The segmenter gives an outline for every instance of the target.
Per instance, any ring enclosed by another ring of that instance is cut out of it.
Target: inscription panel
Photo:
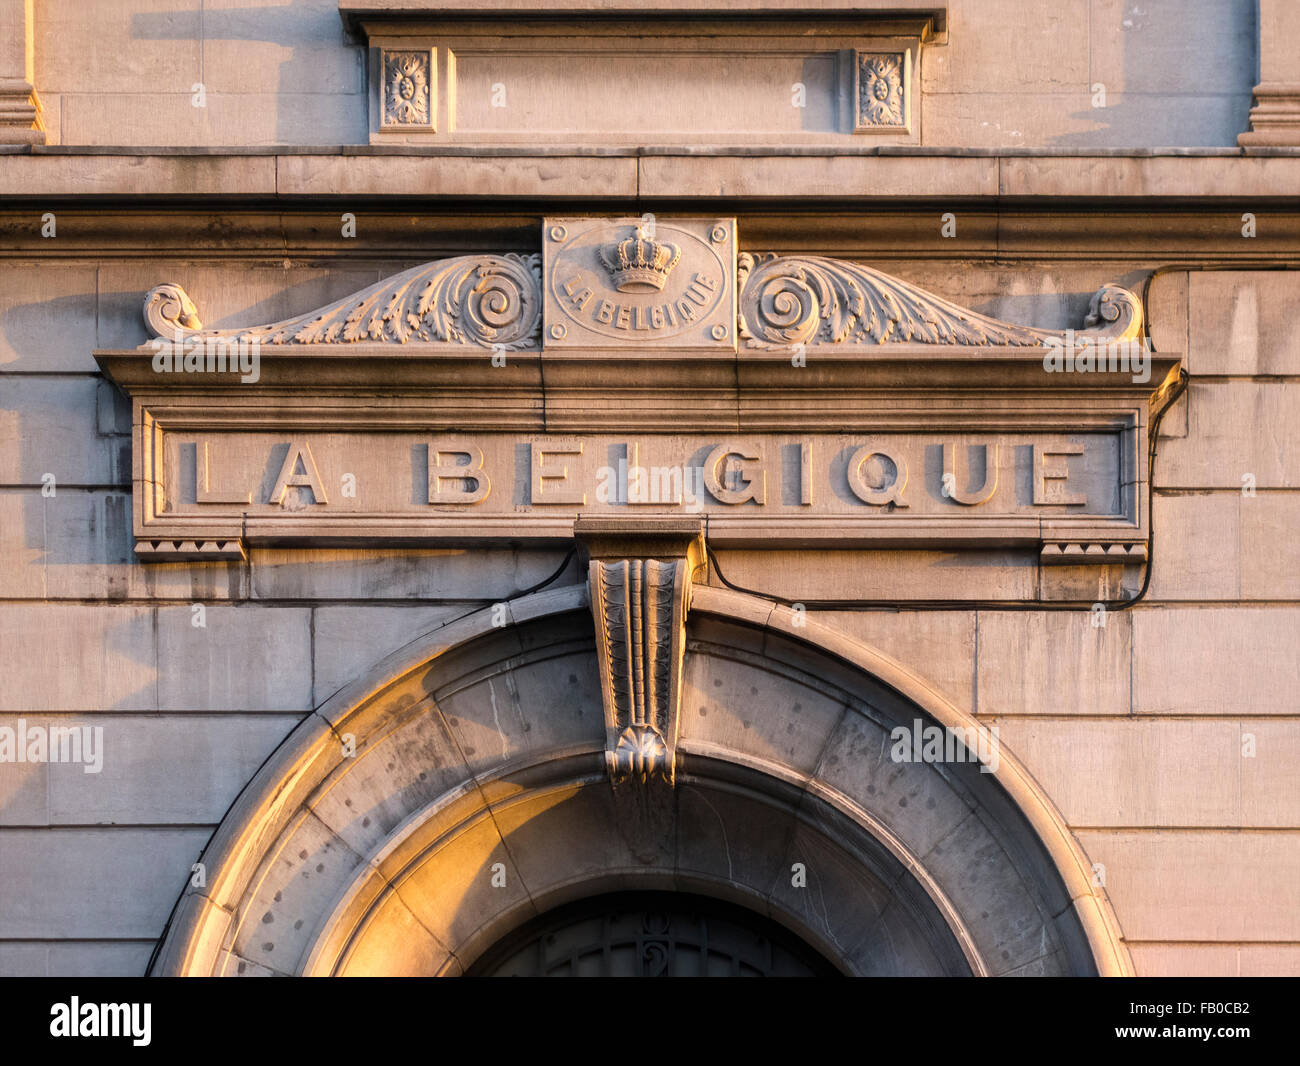
[[[725,543],[755,543],[797,537],[867,543],[930,537],[935,542],[1038,543],[1054,525],[1108,530],[1112,538],[1136,534],[1132,477],[1126,462],[1125,431],[1003,433],[913,432],[804,435],[419,433],[312,432],[301,434],[176,428],[162,430],[158,444],[161,473],[152,513],[141,536],[446,539],[467,541],[566,537],[577,514],[658,513],[703,514]]]
[[[649,214],[641,217],[610,220],[583,218],[549,218],[544,226],[544,289],[546,330],[542,342],[546,349],[607,347],[611,341],[643,347],[734,349],[736,341],[735,274],[736,270],[735,219],[661,219]]]

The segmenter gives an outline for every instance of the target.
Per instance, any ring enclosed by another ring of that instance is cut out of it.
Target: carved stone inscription
[[[1118,433],[981,435],[966,433],[790,436],[554,436],[499,434],[448,435],[327,433],[291,438],[271,433],[187,432],[164,433],[164,514],[211,514],[217,509],[265,515],[311,509],[320,514],[450,511],[526,516],[541,509],[605,512],[651,507],[657,512],[757,512],[862,516],[905,511],[910,515],[1077,513],[1108,517],[1122,514],[1121,444]]]

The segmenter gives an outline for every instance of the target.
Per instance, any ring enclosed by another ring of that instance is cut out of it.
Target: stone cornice
[[[662,147],[544,152],[516,147],[480,146],[397,150],[362,146],[261,151],[117,150],[107,151],[23,146],[0,152],[0,186],[5,200],[30,202],[120,200],[287,202],[393,200],[433,202],[723,201],[740,206],[748,201],[822,207],[838,203],[872,204],[1077,201],[1101,203],[1203,204],[1293,200],[1300,183],[1300,149],[1217,149],[1163,153],[988,153],[963,150],[875,148],[856,151],[770,148]]]

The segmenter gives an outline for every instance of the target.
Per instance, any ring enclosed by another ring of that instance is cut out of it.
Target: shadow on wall
[[[195,118],[189,134],[177,129],[174,144],[205,144],[324,145],[366,143],[368,130],[365,49],[348,38],[335,0],[293,0],[285,4],[215,11],[205,7],[182,18],[174,12],[139,12],[131,17],[131,36],[134,40],[201,42],[200,61],[193,80],[204,85],[205,107],[193,107]],[[266,121],[265,111],[274,108],[273,124]]]
[[[1236,136],[1247,129],[1252,90],[1258,79],[1257,0],[1092,0],[1089,87],[1092,106],[1069,116],[1096,124],[1092,131],[1063,134],[1049,139],[1051,144],[1066,147],[1236,147]]]

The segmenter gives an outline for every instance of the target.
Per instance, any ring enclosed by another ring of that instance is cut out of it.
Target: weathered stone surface
[[[1157,540],[1153,573],[1148,595],[1152,601],[1169,600],[1233,600],[1241,597],[1241,568],[1243,564],[1240,523],[1242,499],[1239,493],[1221,491],[1155,495],[1153,506]],[[1257,496],[1254,501],[1266,508],[1274,497]]]
[[[364,673],[387,655],[420,636],[470,612],[472,607],[460,605],[412,607],[394,605],[384,607],[350,606],[316,608],[313,615],[313,672],[314,704],[320,704],[345,684]]]
[[[1300,493],[1260,493],[1252,497],[1241,497],[1239,506],[1241,551],[1241,592],[1244,599],[1300,599],[1300,541],[1294,534],[1300,526]]]
[[[152,940],[109,942],[58,940],[38,943],[0,943],[0,976],[11,977],[138,977],[144,975],[154,944]]]
[[[451,600],[483,603],[502,601],[552,575],[563,559],[564,551],[481,551],[470,555],[459,549],[386,550],[382,549],[292,549],[284,550],[254,550],[250,556],[254,597],[261,599]],[[556,584],[568,583],[572,578],[561,575]]]
[[[1250,474],[1256,488],[1300,488],[1300,476],[1292,457],[1300,452],[1300,428],[1290,414],[1300,395],[1300,384],[1232,380],[1220,383],[1192,382],[1189,389],[1189,431],[1185,438],[1171,438],[1162,443],[1157,465],[1157,482],[1161,488],[1242,488]]]
[[[5,404],[0,409],[0,484],[30,486],[39,494],[46,474],[53,474],[55,491],[59,484],[124,487],[131,482],[130,435],[104,436],[98,432],[99,391],[103,383],[92,377],[39,378],[28,375],[9,375],[5,380]]]
[[[894,600],[927,599],[954,600],[987,598],[1026,599],[1035,597],[1035,572],[1023,565],[1025,555],[1012,552],[859,552],[829,549],[815,554],[769,551],[718,551],[719,564],[730,582],[762,595],[778,596],[795,601],[862,599]]]
[[[0,568],[0,596],[11,599],[98,600],[174,599],[190,603],[247,599],[247,571],[241,562],[142,565],[133,552],[131,501],[129,493],[65,488],[50,498],[28,489],[0,490],[0,552],[20,564]]]
[[[91,353],[95,345],[96,311],[96,268],[93,264],[6,263],[0,280],[0,372],[97,371]]]
[[[681,734],[682,742],[714,744],[793,767],[811,776],[827,741],[846,711],[845,701],[764,669],[762,660],[727,652],[711,654],[693,641],[688,647],[683,684]]]
[[[1212,271],[1188,273],[1190,323],[1188,352],[1189,368],[1195,374],[1278,375],[1300,373],[1300,340],[1293,326],[1300,309],[1300,279],[1287,272]]]
[[[339,20],[339,5],[333,0],[307,0],[282,7],[269,8],[258,0],[227,0],[218,11],[205,10],[203,25],[203,58],[206,83],[210,92],[249,94],[300,94],[345,95],[365,92],[365,58],[363,47],[349,41]],[[340,110],[348,109],[348,103],[336,99],[332,106]],[[297,136],[315,132],[309,127],[298,127]],[[292,143],[287,136],[278,143]]]
[[[1119,0],[1091,0],[1089,7],[1089,79],[1105,84],[1108,91],[1196,96],[1202,92],[1246,98],[1255,81],[1256,44],[1254,0],[1200,0],[1191,19],[1187,8],[1176,0],[1162,0],[1136,5]],[[1214,57],[1207,71],[1206,56]]]
[[[0,642],[6,650],[6,678],[0,689],[0,708],[16,711],[152,710],[157,708],[157,681],[152,609],[138,606],[0,604]]]
[[[60,764],[48,766],[48,820],[51,825],[159,823],[217,824],[236,796],[263,761],[301,720],[297,715],[238,715],[218,716],[188,715],[155,717],[74,715],[26,720],[46,725],[102,728],[103,768],[96,774],[86,774],[84,765]],[[12,718],[4,716],[0,724],[12,724]],[[166,767],[166,774],[157,774],[158,767]]]
[[[316,934],[318,917],[339,894],[354,869],[364,860],[310,812],[304,812],[291,830],[285,834],[256,892],[246,899],[235,918],[234,950],[245,959],[283,974],[295,974],[303,961],[302,957]]]
[[[156,939],[212,830],[205,828],[158,829],[154,828],[72,828],[55,833],[28,829],[0,828],[0,868],[5,869],[5,907],[0,916],[0,939]]]
[[[974,713],[976,665],[975,617],[965,612],[910,612],[903,610],[896,612],[818,612],[815,617],[841,631],[849,634],[912,668],[962,710]]]
[[[1137,714],[1296,714],[1300,707],[1300,658],[1294,653],[1300,627],[1300,611],[1292,607],[1204,607],[1137,610],[1133,616],[1133,712]]]
[[[1071,715],[1128,714],[1130,709],[1130,661],[1132,653],[1132,616],[1127,612],[1110,611],[1101,616],[1106,625],[1093,625],[1099,614],[1084,609],[1046,613],[981,611],[978,616],[977,705],[979,716],[1013,714]]]
[[[1298,741],[1288,723],[1254,719],[1196,721],[1147,719],[1132,720],[995,720],[1004,748],[1020,759],[1054,799],[1070,825],[1088,827],[1228,826],[1284,828],[1300,824],[1300,798],[1287,782],[1293,778]],[[1253,736],[1254,754],[1246,757],[1245,733]]]
[[[162,93],[191,93],[191,84],[200,77],[200,0],[180,0],[179,4],[160,0],[113,0],[90,19],[85,8],[74,0],[54,0],[44,4],[35,22],[36,48],[39,58],[39,89],[57,94],[78,91],[143,93],[152,96]],[[115,135],[120,139],[126,130],[118,130]],[[148,143],[168,143],[155,139]]]
[[[310,611],[304,608],[235,607],[220,605],[205,607],[204,626],[193,625],[198,616],[191,605],[156,608],[156,634],[158,653],[158,701],[159,709],[305,711],[312,709]]]
[[[1128,941],[1296,941],[1300,936],[1300,833],[1293,831],[1230,834],[1211,831],[1080,830],[1076,833],[1090,860],[1105,865],[1107,889]],[[1169,892],[1171,882],[1181,886],[1177,893]]]

